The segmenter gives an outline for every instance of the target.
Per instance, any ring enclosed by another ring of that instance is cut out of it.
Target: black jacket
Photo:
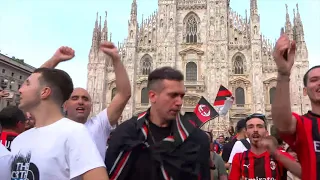
[[[148,117],[149,111],[141,114],[137,117],[132,118],[119,125],[113,133],[110,140],[106,156],[106,164],[110,179],[113,180],[117,179],[122,180],[128,179],[131,175],[130,171],[135,164],[140,153],[149,153],[153,163],[149,166],[153,166],[151,175],[152,180],[164,179],[183,180],[187,179],[190,180],[210,180],[210,173],[209,160],[210,158],[209,143],[207,135],[201,130],[195,127],[190,123],[188,118],[180,115],[172,122],[172,135],[164,139],[159,143],[152,145],[147,144],[148,130]]]

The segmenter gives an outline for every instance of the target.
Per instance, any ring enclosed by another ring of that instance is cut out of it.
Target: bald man
[[[75,88],[69,99],[64,103],[64,108],[67,113],[67,118],[85,124],[99,151],[104,161],[106,151],[107,143],[111,130],[112,126],[116,124],[120,117],[127,103],[131,96],[131,88],[128,76],[126,71],[122,63],[117,49],[112,43],[106,42],[102,42],[100,46],[100,50],[106,54],[111,57],[113,64],[115,75],[115,82],[117,89],[117,93],[108,107],[99,113],[94,117],[88,119],[88,117],[92,108],[92,103],[91,98],[87,90],[80,88]],[[56,52],[51,59],[44,63],[41,67],[51,68],[55,68],[60,62],[66,61],[72,59],[75,55],[74,50],[68,47],[60,47]]]

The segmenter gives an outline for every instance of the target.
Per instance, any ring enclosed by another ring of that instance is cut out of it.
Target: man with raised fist
[[[303,94],[308,96],[311,102],[311,111],[303,115],[299,115],[291,111],[290,92],[290,81],[291,69],[293,67],[296,49],[296,45],[295,41],[290,42],[289,37],[283,33],[276,43],[273,55],[278,71],[277,83],[274,101],[272,105],[272,118],[274,124],[279,131],[283,140],[289,144],[292,149],[296,152],[302,167],[302,180],[320,179],[320,135],[319,131],[320,117],[320,66],[315,66],[307,71],[303,78],[304,89]]]
[[[113,43],[109,42],[102,42],[100,46],[100,51],[111,57],[113,64],[115,75],[115,81],[117,92],[109,106],[94,117],[88,119],[88,117],[92,108],[92,103],[91,98],[89,94],[86,89],[80,88],[75,88],[70,97],[65,103],[64,106],[68,118],[77,122],[82,123],[86,126],[98,149],[102,158],[105,159],[105,156],[108,138],[111,131],[111,127],[116,124],[122,113],[127,103],[131,96],[131,88],[128,76],[126,71],[120,59],[120,54],[119,56],[118,50]],[[74,50],[68,47],[63,46],[58,49],[51,59],[44,63],[41,67],[54,68],[60,63],[72,59],[75,55]]]
[[[83,124],[77,123],[63,116],[61,109],[62,104],[69,98],[73,90],[73,83],[71,77],[65,72],[58,69],[38,68],[28,77],[19,90],[20,96],[20,102],[19,107],[22,111],[31,113],[36,120],[35,127],[23,132],[12,141],[11,148],[13,159],[11,165],[11,179],[48,180],[54,179],[65,180],[76,180],[80,179],[85,180],[108,180],[106,169],[98,150],[87,129]]]
[[[264,179],[273,179],[280,180],[287,179],[287,170],[300,177],[301,173],[301,169],[299,164],[289,154],[278,149],[277,141],[273,136],[268,136],[267,125],[267,119],[263,114],[255,113],[250,115],[245,119],[246,123],[245,127],[246,129],[247,137],[250,139],[251,145],[250,149],[235,155],[232,161],[232,165],[229,180],[238,180],[242,177],[247,180]]]

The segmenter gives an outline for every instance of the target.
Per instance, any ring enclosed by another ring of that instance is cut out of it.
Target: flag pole
[[[220,120],[220,116],[218,116],[218,124],[217,122],[218,126],[217,128],[218,130],[218,137],[220,133],[220,124],[219,126]]]
[[[204,125],[217,117],[216,115],[215,117],[213,117],[209,120],[199,126],[199,128],[203,127]]]

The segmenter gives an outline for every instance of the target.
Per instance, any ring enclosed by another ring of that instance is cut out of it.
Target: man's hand
[[[68,60],[72,59],[75,55],[75,51],[71,48],[66,46],[63,46],[59,48],[55,53],[52,58],[53,59],[59,62],[67,61]]]
[[[295,54],[296,50],[296,42],[294,41],[293,40],[290,44],[290,41],[287,35],[283,34],[282,34],[280,38],[278,40],[275,46],[273,54],[274,59],[278,69],[278,73],[281,75],[286,75],[286,76],[290,75],[291,69],[294,63]]]
[[[111,57],[113,61],[120,61],[120,56],[118,50],[114,44],[110,42],[102,42],[100,45],[100,50],[103,51],[103,52]]]
[[[0,90],[0,98],[7,97],[8,97],[10,93],[3,90]]]
[[[274,154],[276,151],[278,147],[278,144],[276,138],[275,138],[272,136],[268,136],[261,140],[260,144],[259,142],[259,146],[264,148],[270,152],[272,154]]]

